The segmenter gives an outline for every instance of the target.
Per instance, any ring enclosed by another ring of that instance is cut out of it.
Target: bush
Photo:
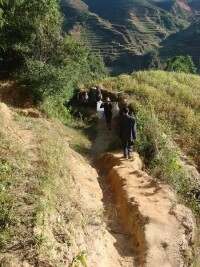
[[[138,137],[136,141],[136,148],[145,161],[146,167],[153,176],[158,178],[167,183],[172,185],[176,193],[183,197],[184,201],[188,203],[190,207],[198,213],[199,213],[198,207],[194,200],[188,194],[193,188],[197,188],[196,182],[192,176],[182,163],[180,159],[180,151],[176,145],[172,141],[172,136],[169,128],[159,122],[155,114],[154,109],[149,105],[147,103],[145,107],[137,103],[134,107],[137,113]]]
[[[195,65],[190,56],[177,56],[167,60],[166,65],[166,66],[165,70],[170,71],[180,72],[189,73],[195,74],[197,69],[196,70]]]
[[[59,119],[62,123],[66,125],[70,123],[72,121],[72,117],[70,113],[70,110],[65,107],[63,103],[64,103],[64,98],[60,97],[51,96],[47,96],[44,101],[40,104],[40,108],[47,116],[51,118],[55,118]]]
[[[15,74],[17,78],[20,77],[20,83],[32,90],[36,100],[43,100],[46,96],[63,94],[70,99],[73,90],[81,82],[86,82],[91,79],[100,78],[105,72],[104,62],[100,56],[97,57],[93,54],[84,46],[74,41],[69,36],[63,36],[61,31],[62,23],[62,17],[59,8],[59,1],[55,0],[34,1],[22,0],[2,0],[0,6],[0,25],[2,23],[0,34],[0,61],[1,67],[11,75]]]

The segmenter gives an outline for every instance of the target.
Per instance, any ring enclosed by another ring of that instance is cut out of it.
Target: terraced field
[[[103,57],[107,66],[115,67],[116,66],[124,67],[128,73],[134,70],[142,69],[146,68],[145,55],[152,51],[159,49],[161,43],[172,34],[176,33],[190,26],[190,17],[193,13],[189,14],[190,7],[187,8],[188,18],[176,16],[169,12],[169,8],[162,8],[158,7],[158,2],[152,0],[151,3],[141,0],[109,0],[111,1],[103,0],[99,1],[89,0],[63,0],[61,3],[61,9],[66,19],[64,26],[64,31],[70,34],[76,39],[87,45],[93,52],[98,53]],[[161,1],[162,4],[167,1]],[[172,3],[170,7],[172,10]]]
[[[190,55],[193,59],[195,62],[197,67],[200,68],[200,22],[198,22],[187,29],[171,36],[165,40],[162,44],[163,47],[160,50],[160,55],[164,58],[170,57],[178,55]]]

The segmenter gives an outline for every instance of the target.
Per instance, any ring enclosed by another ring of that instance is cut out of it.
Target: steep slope
[[[99,1],[83,0],[67,1],[63,0],[61,3],[61,8],[66,18],[66,22],[64,26],[64,30],[69,33],[77,39],[85,43],[92,51],[99,52],[106,61],[107,65],[125,66],[128,70],[144,68],[145,64],[143,60],[143,56],[150,51],[157,49],[161,41],[171,34],[176,32],[188,26],[192,13],[188,8],[187,13],[184,17],[180,12],[180,16],[175,16],[166,9],[158,7],[154,2],[150,3],[146,1],[140,1],[136,0],[132,1],[113,0],[109,2],[105,0]],[[181,11],[186,9],[180,6],[180,10],[176,12],[176,15]]]
[[[185,14],[187,16],[191,16],[191,13],[196,11],[192,10],[192,9],[187,0],[160,0],[162,1],[151,0],[151,2],[163,9],[168,10],[166,11],[174,12],[180,17]]]
[[[0,101],[0,116],[1,120],[0,133],[1,137],[0,148],[0,223],[0,246],[1,250],[0,257],[0,266],[13,267],[31,267],[35,266],[42,267],[79,266],[114,267],[118,266],[133,267],[134,256],[132,247],[133,238],[120,229],[120,220],[115,218],[115,224],[122,233],[120,235],[107,228],[106,221],[103,214],[104,206],[102,201],[103,195],[98,182],[99,175],[86,159],[71,149],[68,144],[71,137],[66,127],[55,121],[48,121],[43,118],[32,118],[19,115],[20,110],[24,115],[23,110],[10,108]],[[131,244],[126,244],[129,237]],[[113,212],[116,207],[113,202]],[[73,133],[73,138],[77,134]]]
[[[0,216],[1,222],[0,245],[1,249],[0,258],[0,265],[10,267],[29,267],[36,266],[41,267],[80,266],[111,267],[131,267],[142,266],[146,267],[173,266],[191,266],[191,261],[185,254],[191,252],[195,236],[195,220],[190,210],[184,206],[179,204],[175,196],[169,187],[165,186],[141,171],[142,163],[137,153],[134,153],[134,159],[125,161],[119,153],[102,155],[100,162],[105,170],[104,175],[96,170],[88,160],[71,149],[68,144],[75,134],[71,137],[66,127],[57,122],[39,118],[31,118],[17,115],[18,110],[14,110],[0,102],[0,111],[1,125],[0,129],[1,139],[0,148],[1,152],[0,165],[1,192],[0,196],[1,210]],[[109,137],[98,132],[101,137],[101,148],[109,143],[114,132],[110,133]],[[105,132],[104,120],[94,126],[100,127]],[[111,185],[105,174],[111,179]],[[121,224],[120,213],[123,224]],[[111,186],[114,193],[110,190]]]
[[[121,66],[125,65],[128,69],[131,63],[131,69],[139,64],[140,57],[136,55],[140,54],[140,47],[131,45],[130,41],[127,36],[125,27],[121,26],[122,32],[114,28],[110,22],[103,19],[94,13],[90,12],[83,4],[77,1],[71,3],[69,2],[67,5],[66,3],[62,5],[62,10],[66,17],[66,22],[64,26],[64,30],[70,34],[76,39],[84,43],[94,52],[99,53],[104,59],[107,65],[114,65],[119,61]],[[135,60],[137,60],[137,64],[133,64]],[[77,10],[77,4],[78,4],[79,8]]]
[[[160,54],[162,58],[172,57],[178,55],[190,55],[193,59],[196,64],[197,67],[200,68],[200,22],[194,24],[185,30],[178,32],[180,33],[174,34],[169,37],[163,42],[161,44]]]

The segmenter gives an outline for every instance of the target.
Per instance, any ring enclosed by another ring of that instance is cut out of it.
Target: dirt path
[[[111,131],[110,131],[106,128],[106,124],[104,120],[105,119],[100,119],[96,125],[97,135],[95,140],[92,146],[92,148],[91,153],[93,157],[102,153],[106,152],[106,151],[108,147],[110,142],[115,134],[116,124],[116,122],[113,123]]]
[[[83,158],[75,152],[69,149],[69,160],[65,162],[75,183],[77,188],[73,189],[75,194],[79,197],[80,205],[94,213],[102,209],[104,210],[103,222],[99,222],[99,218],[92,215],[86,220],[91,221],[84,230],[84,233],[78,230],[76,238],[81,240],[80,245],[77,249],[87,249],[88,253],[88,267],[181,267],[190,266],[185,256],[186,252],[191,253],[188,244],[192,244],[194,236],[194,222],[190,211],[183,206],[178,204],[176,198],[170,189],[150,177],[141,170],[142,164],[137,153],[134,153],[134,157],[131,161],[122,159],[122,153],[111,153],[103,154],[107,149],[112,139],[116,134],[116,126],[114,122],[111,131],[107,130],[103,119],[97,123],[97,135],[95,140],[91,149],[91,158],[97,158],[97,165],[90,159]],[[18,122],[13,119],[13,113],[5,104],[1,104],[0,108],[4,115],[3,120],[4,126],[8,128],[10,134],[22,144],[24,152],[29,159],[29,170],[34,172],[39,167],[38,162],[38,144],[34,137],[34,127],[29,127],[30,122],[22,123]],[[18,187],[18,194],[21,194],[21,213],[28,214],[23,234],[20,238],[20,243],[26,246],[24,257],[30,256],[29,254],[34,253],[31,243],[28,243],[34,233],[30,222],[31,218],[32,207],[26,203],[26,192],[28,191],[30,182],[29,177]],[[29,264],[27,261],[25,265],[19,264],[16,259],[14,266],[18,267],[21,266],[26,267],[41,266],[36,263]],[[59,249],[67,248],[65,242]],[[20,253],[20,248],[13,253],[15,254]],[[42,266],[53,266],[51,264]],[[18,258],[22,257],[18,254]]]
[[[85,189],[93,198],[95,195],[95,199],[88,199],[88,204],[95,201],[97,206],[98,200],[99,200],[103,206],[104,214],[104,219],[105,226],[103,239],[99,238],[98,248],[95,248],[94,251],[97,249],[95,256],[96,258],[95,263],[95,267],[136,267],[134,260],[135,255],[134,248],[134,242],[133,235],[126,232],[123,226],[122,227],[119,211],[117,207],[114,194],[111,188],[110,182],[109,182],[104,171],[97,171],[94,162],[93,163],[94,158],[106,151],[111,141],[116,134],[116,122],[113,123],[112,131],[107,130],[104,118],[96,123],[97,131],[97,135],[92,147],[90,157],[89,159],[85,159],[87,163],[92,166],[92,169],[89,171],[91,174],[90,178],[87,178],[86,170],[79,164],[79,168],[77,169],[78,162],[73,162],[73,175],[77,181],[79,181],[83,189]],[[92,262],[89,266],[93,267]],[[103,256],[99,258],[98,254]],[[106,248],[106,254],[104,249]],[[85,196],[86,199],[89,198]]]
[[[142,171],[142,163],[137,153],[134,153],[134,157],[130,160],[126,160],[122,158],[122,152],[117,152],[113,153],[108,153],[99,156],[97,161],[100,170],[104,170],[105,174],[100,176],[99,182],[104,194],[103,201],[108,218],[116,215],[116,220],[111,220],[111,224],[107,223],[108,228],[110,227],[111,231],[121,233],[119,240],[119,247],[123,248],[123,254],[125,259],[129,254],[128,263],[130,267],[134,261],[135,266],[145,266],[149,267],[166,266],[175,267],[186,266],[190,266],[190,261],[186,256],[186,251],[191,253],[191,244],[193,243],[195,235],[195,224],[192,212],[183,205],[179,204],[174,193],[170,187],[152,178]],[[115,134],[115,126],[110,133],[105,129],[104,123],[100,121],[98,127],[98,134],[94,144],[94,152],[100,151],[104,152],[102,147],[106,148]]]
[[[106,176],[101,173],[98,180],[103,193],[103,202],[105,213],[105,220],[108,231],[114,238],[115,239],[115,243],[114,245],[117,252],[117,256],[115,260],[115,266],[125,266],[127,267],[132,266],[136,266],[134,262],[135,261],[135,257],[134,246],[135,242],[133,238],[133,235],[128,233],[124,228],[122,225],[121,220],[120,214],[118,208],[116,204],[115,196],[112,190],[111,191],[111,186]]]
[[[118,207],[117,206],[115,196],[111,188],[111,185],[108,179],[106,174],[103,170],[99,170],[99,176],[98,181],[102,191],[103,195],[103,199],[102,199],[105,211],[105,218],[106,226],[110,234],[116,239],[115,246],[118,255],[115,262],[115,266],[123,266],[127,267],[131,266],[135,266],[135,253],[134,248],[135,246],[135,242],[132,234],[128,234],[122,225]],[[111,141],[116,137],[117,131],[117,125],[114,119],[112,123],[112,127],[111,131],[108,130],[104,119],[98,120],[97,129],[97,135],[92,147],[92,151],[93,159],[99,155],[106,152]]]
[[[105,210],[104,217],[105,225],[95,221],[91,223],[95,225],[86,229],[84,240],[86,244],[81,248],[87,248],[88,252],[88,260],[89,267],[116,267],[120,266],[129,267],[134,267],[133,241],[132,236],[124,231],[120,221],[118,209],[116,207],[115,200],[108,181],[106,177],[103,173],[99,174],[88,162],[75,152],[71,151],[69,169],[73,178],[79,185],[80,195],[82,198],[81,204],[89,210]],[[27,200],[27,193],[32,183],[31,176],[27,176],[19,185],[13,193],[19,196],[20,202],[20,216],[24,216],[24,226],[21,230],[21,235],[18,239],[13,241],[6,253],[2,256],[11,260],[11,265],[16,267],[23,266],[27,267],[38,266],[38,258],[37,251],[34,252],[33,245],[31,240],[34,239],[34,230],[30,221],[33,216],[34,209]],[[6,105],[1,103],[0,109],[3,116],[3,123],[12,138],[18,140],[25,154],[28,159],[30,172],[35,172],[39,166],[38,144],[34,137],[33,127],[29,127],[30,121],[19,121],[14,119],[14,112]],[[108,145],[114,133],[114,130],[105,132],[104,120],[98,124],[98,134],[92,150],[92,155],[98,155],[104,152]],[[94,233],[94,227],[98,227],[96,233]],[[28,256],[28,261],[25,260]],[[30,254],[32,259],[30,261]],[[21,261],[23,258],[23,264]]]

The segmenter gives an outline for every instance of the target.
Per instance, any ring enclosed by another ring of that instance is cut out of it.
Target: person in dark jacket
[[[110,99],[109,98],[108,96],[106,99],[106,102],[103,102],[100,107],[101,109],[103,106],[104,110],[105,118],[107,124],[107,128],[110,130],[111,130],[111,126],[112,116],[113,115],[112,112],[112,104]]]
[[[132,154],[134,143],[135,138],[136,140],[136,124],[135,119],[128,114],[129,113],[129,109],[128,107],[124,107],[123,110],[123,114],[119,122],[120,132],[120,138],[122,142],[122,144],[123,154],[125,158],[132,158]]]
[[[102,99],[102,95],[101,90],[99,86],[98,87],[97,85],[95,94],[96,100],[97,101],[101,101]]]

